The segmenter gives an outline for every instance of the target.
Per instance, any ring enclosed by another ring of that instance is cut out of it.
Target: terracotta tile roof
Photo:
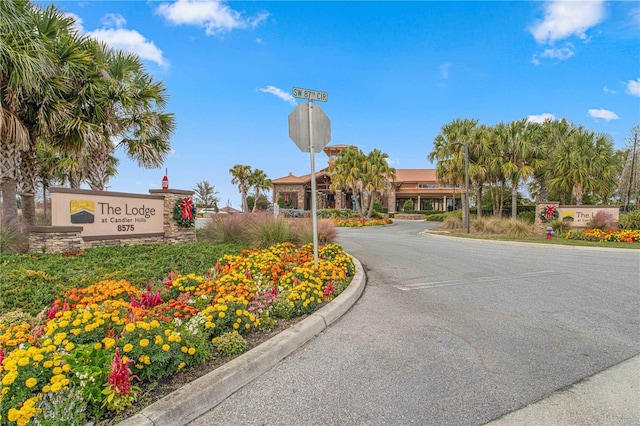
[[[296,184],[305,183],[310,181],[310,174],[299,176],[295,176],[291,174],[290,175],[282,178],[273,179],[272,182],[276,184]],[[325,168],[315,172],[316,177],[319,177],[328,174],[328,168]]]

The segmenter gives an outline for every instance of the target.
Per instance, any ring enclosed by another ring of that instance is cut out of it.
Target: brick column
[[[195,191],[185,190],[170,189],[168,190],[149,190],[149,193],[155,195],[161,195],[164,197],[163,218],[164,242],[169,244],[195,242],[196,240],[196,232],[195,227],[188,228],[180,226],[173,218],[174,207],[177,200],[186,197],[191,199]]]
[[[555,201],[548,201],[550,202],[538,203],[536,205],[535,215],[534,230],[535,235],[543,235],[546,233],[546,229],[549,224],[544,222],[541,218],[541,216],[546,210],[546,206],[554,206],[558,210],[560,202]]]

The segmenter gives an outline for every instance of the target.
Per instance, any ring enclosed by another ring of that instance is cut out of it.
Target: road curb
[[[131,417],[119,423],[118,426],[172,426],[185,425],[215,407],[235,392],[270,369],[280,361],[320,333],[342,316],[360,297],[366,285],[366,277],[361,264],[356,258],[352,257],[356,272],[349,286],[334,300],[294,326],[282,332],[265,342],[204,376],[197,379],[150,405]]]

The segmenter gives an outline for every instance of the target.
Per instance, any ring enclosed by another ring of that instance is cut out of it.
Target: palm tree
[[[363,185],[361,165],[365,162],[366,158],[363,152],[355,147],[349,147],[340,151],[336,160],[333,165],[328,169],[331,176],[331,181],[330,188],[335,191],[342,190],[352,194],[356,205],[356,209],[363,218],[365,215],[362,206],[362,193]]]
[[[436,173],[438,179],[445,183],[455,186],[462,185],[465,177],[464,156],[464,150],[462,144],[468,144],[470,154],[477,140],[477,125],[479,120],[475,119],[454,119],[453,121],[442,126],[440,134],[437,135],[433,143],[433,149],[428,157],[429,161],[437,160]],[[469,202],[464,191],[461,191],[463,212],[469,211],[466,207]]]
[[[533,150],[533,144],[527,134],[527,123],[526,118],[508,123],[501,122],[496,127],[496,132],[499,145],[504,161],[501,166],[501,170],[505,179],[510,182],[511,186],[512,204],[512,209],[511,216],[513,220],[517,217],[517,200],[519,184],[533,174],[534,170],[530,163]]]
[[[23,100],[32,93],[37,93],[44,82],[53,72],[54,64],[42,38],[32,29],[36,27],[36,16],[30,2],[26,0],[0,1],[0,152],[0,176],[3,201],[2,226],[17,227],[18,221],[16,196],[19,177],[21,152],[30,150],[32,141],[29,132],[22,119]]]
[[[559,196],[561,202],[566,202],[568,198],[578,205],[583,205],[583,199],[586,194],[600,194],[605,198],[611,193],[616,184],[618,173],[620,169],[620,158],[615,154],[611,137],[607,134],[597,134],[578,126],[570,136],[559,144],[552,156],[553,160],[550,166],[552,177],[549,181],[550,190]]]
[[[38,139],[49,135],[67,119],[71,113],[69,101],[65,96],[70,88],[74,74],[83,74],[87,65],[91,63],[91,58],[81,45],[81,40],[73,29],[74,20],[63,13],[54,6],[50,6],[43,10],[35,9],[33,12],[38,35],[43,39],[54,63],[53,72],[45,77],[38,90],[33,90],[24,98],[20,112],[22,120],[29,132],[30,142],[27,149],[21,153],[20,184],[22,203],[23,217],[26,225],[33,225],[35,220],[35,196],[38,168],[36,148]]]
[[[250,166],[237,164],[232,167],[229,171],[232,177],[231,183],[238,186],[239,191],[241,195],[242,201],[242,212],[248,212],[247,201],[247,194],[251,186],[250,182],[252,171]]]
[[[389,188],[389,183],[395,181],[395,169],[389,166],[387,159],[389,156],[378,149],[374,149],[367,155],[365,163],[363,167],[364,171],[364,188],[367,196],[364,198],[368,199],[368,205],[367,218],[372,217],[375,194],[378,192],[382,194]]]
[[[256,212],[259,197],[262,191],[265,191],[273,187],[273,183],[267,176],[265,172],[259,169],[254,169],[251,173],[249,180],[249,184],[254,190],[254,202],[252,212]]]

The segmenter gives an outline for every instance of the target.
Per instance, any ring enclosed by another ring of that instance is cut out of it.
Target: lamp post
[[[451,145],[460,145],[464,146],[465,162],[465,192],[466,202],[464,211],[465,215],[464,220],[464,225],[466,229],[466,233],[469,234],[470,232],[470,211],[469,188],[469,159],[468,144],[461,142],[455,142]]]

